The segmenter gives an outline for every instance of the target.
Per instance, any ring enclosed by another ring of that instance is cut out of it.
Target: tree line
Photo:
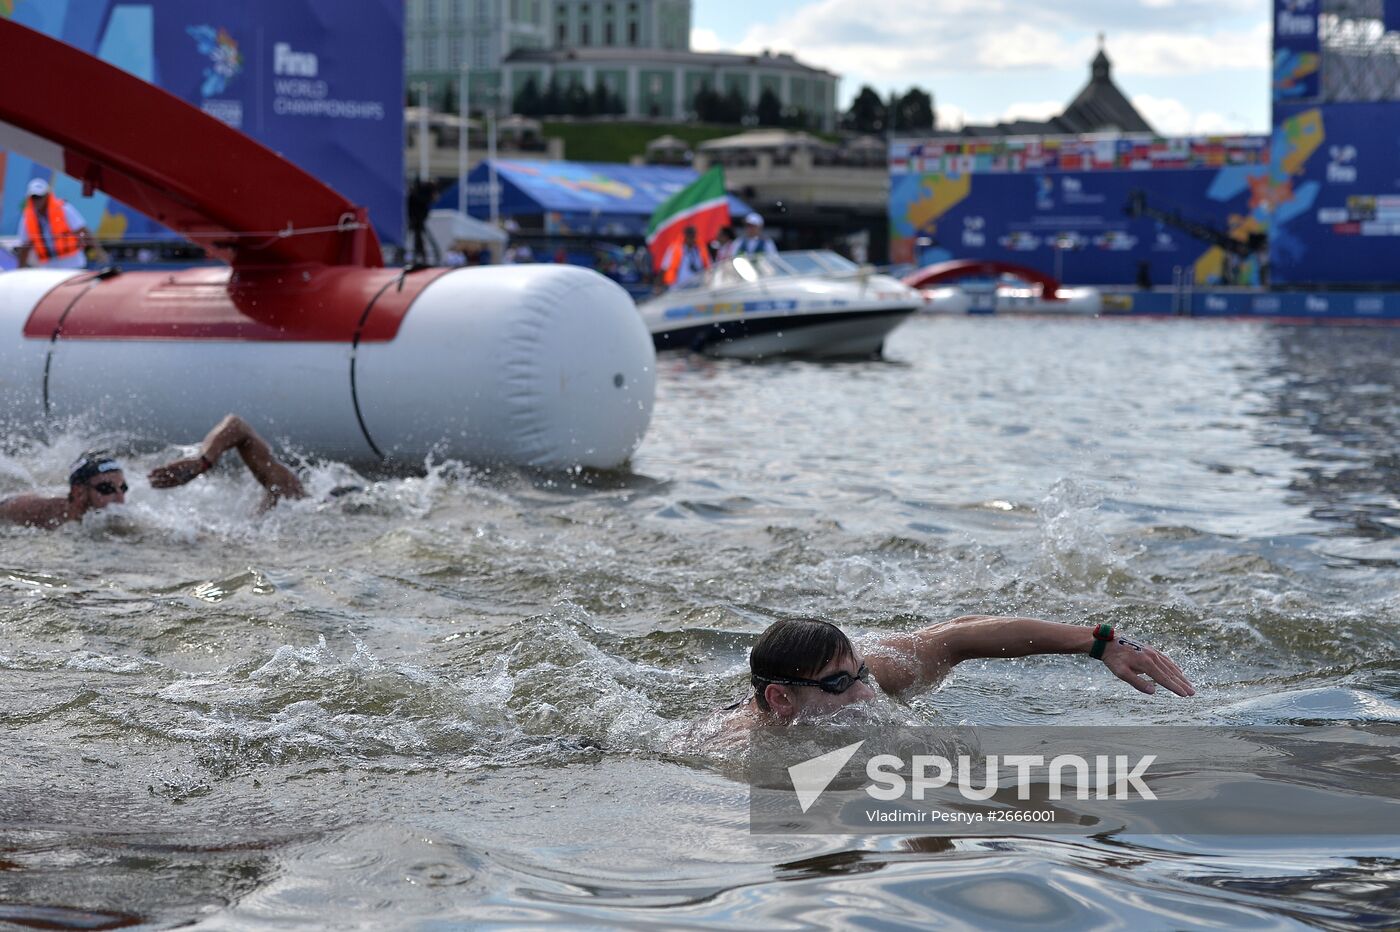
[[[751,106],[746,96],[737,87],[721,93],[706,83],[692,96],[689,116],[703,123],[726,125],[753,125],[799,129],[812,128],[817,124],[817,116],[800,107],[783,105],[780,98],[771,88],[763,88],[756,105]],[[875,135],[934,130],[936,117],[932,95],[915,86],[904,93],[892,92],[887,101],[868,85],[862,87],[849,109],[841,115],[840,128],[854,132]],[[590,91],[573,75],[565,84],[554,74],[542,89],[533,76],[527,79],[513,98],[513,112],[526,116],[571,116],[622,115],[627,112],[624,99],[600,81]]]
[[[841,128],[864,134],[884,135],[894,133],[930,130],[935,128],[936,116],[932,95],[916,86],[902,95],[892,92],[887,101],[882,99],[877,91],[867,85],[861,88],[848,111],[843,115]]]
[[[620,94],[610,91],[602,81],[596,82],[591,92],[575,77],[563,85],[554,74],[542,91],[534,77],[530,77],[515,95],[513,102],[513,112],[525,116],[547,116],[564,115],[575,116],[620,115],[626,113],[626,105]]]

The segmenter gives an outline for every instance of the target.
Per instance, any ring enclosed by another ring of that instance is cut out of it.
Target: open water
[[[743,694],[747,649],[773,618],[813,614],[861,635],[907,630],[964,613],[1022,613],[1083,624],[1107,621],[1169,652],[1197,684],[1198,697],[1141,696],[1086,659],[1063,657],[961,665],[942,688],[890,714],[929,724],[1249,724],[1400,721],[1400,365],[1400,330],[1288,328],[1218,322],[921,318],[892,335],[885,362],[748,364],[663,356],[653,425],[628,472],[543,476],[433,464],[426,477],[373,480],[348,499],[294,503],[257,517],[255,483],[232,464],[182,490],[154,492],[139,477],[171,449],[133,458],[129,506],[53,532],[0,527],[0,925],[21,928],[444,928],[474,925],[1027,928],[1394,928],[1400,925],[1400,839],[1122,836],[985,838],[760,836],[748,833],[747,789],[727,757],[695,744],[691,723]],[[11,438],[0,462],[0,495],[58,484],[80,448],[121,439],[71,430],[42,442]],[[344,465],[306,464],[313,493],[352,478]]]

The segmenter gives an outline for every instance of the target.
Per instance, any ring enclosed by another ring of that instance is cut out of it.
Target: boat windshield
[[[681,289],[704,287],[722,287],[769,279],[803,276],[846,276],[858,273],[860,266],[828,249],[780,252],[776,257],[762,254],[736,257],[713,265],[705,274],[677,287]]]

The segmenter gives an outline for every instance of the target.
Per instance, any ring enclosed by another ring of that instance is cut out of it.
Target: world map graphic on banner
[[[922,264],[954,258],[997,259],[1030,266],[1068,282],[1130,285],[1145,273],[1155,281],[1171,282],[1181,268],[1193,280],[1205,283],[1225,276],[1226,253],[1159,222],[1127,214],[1128,203],[1141,191],[1155,206],[1214,227],[1243,242],[1265,227],[1269,146],[1268,137],[1052,137],[990,140],[942,139],[897,142],[892,145],[890,215],[892,261]]]

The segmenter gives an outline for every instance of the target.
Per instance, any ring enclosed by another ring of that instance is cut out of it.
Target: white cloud
[[[1174,98],[1165,98],[1148,95],[1133,95],[1132,103],[1157,132],[1168,135],[1206,135],[1240,133],[1245,132],[1245,128],[1238,119],[1234,119],[1213,111],[1193,111],[1181,101]]]
[[[898,80],[904,76],[1041,68],[1085,68],[1095,52],[1097,32],[1106,31],[1108,52],[1119,72],[1127,74],[1192,75],[1207,71],[1267,68],[1270,51],[1270,16],[1260,0],[1182,0],[1155,11],[1137,3],[1085,2],[1077,13],[1066,4],[1047,4],[1040,0],[944,0],[935,4],[922,0],[818,0],[777,22],[752,24],[733,51],[755,52],[767,49],[792,52],[808,63],[844,74]],[[1242,29],[1238,16],[1244,11],[1259,12],[1252,25]]]
[[[1266,125],[1272,0],[1003,0],[811,0],[782,14],[764,14],[762,4],[754,4],[754,15],[738,42],[717,39],[726,30],[694,29],[694,47],[756,53],[765,49],[796,54],[802,62],[841,74],[841,99],[848,102],[862,85],[871,85],[884,96],[916,85],[934,93],[941,125],[993,122],[1018,116],[1041,119],[1061,112],[1085,80],[1102,31],[1118,84],[1130,95],[1143,88],[1162,96],[1147,99],[1161,113],[1147,115],[1156,127],[1186,126],[1190,132],[1259,131]],[[1053,107],[1037,98],[1063,95]],[[1248,120],[1230,113],[1247,112]]]
[[[711,29],[699,28],[692,28],[690,35],[690,46],[692,50],[699,52],[713,52],[725,50],[717,32]]]
[[[1043,121],[1059,115],[1063,112],[1066,106],[1066,101],[1037,101],[1035,102],[1017,102],[1010,105],[1000,115],[999,120],[1008,121],[1020,119],[1038,121]]]
[[[1157,132],[1170,135],[1182,135],[1190,132],[1191,114],[1181,101],[1169,98],[1160,98],[1147,95],[1135,95],[1132,99],[1133,104],[1147,121]]]
[[[1086,38],[1074,43],[1067,43],[1053,29],[1022,23],[1008,29],[991,30],[978,37],[974,61],[984,70],[996,70],[1045,67],[1060,68],[1082,65],[1092,57],[1092,41]]]
[[[936,114],[937,128],[943,130],[959,129],[968,124],[981,124],[991,122],[982,116],[970,112],[957,104],[936,102]]]
[[[1271,52],[1270,23],[1264,22],[1246,32],[1226,32],[1210,35],[1197,35],[1163,32],[1128,34],[1110,39],[1108,50],[1110,57],[1115,63],[1115,71],[1125,74],[1160,75],[1185,75],[1208,71],[1237,70],[1265,70],[1269,67]]]

